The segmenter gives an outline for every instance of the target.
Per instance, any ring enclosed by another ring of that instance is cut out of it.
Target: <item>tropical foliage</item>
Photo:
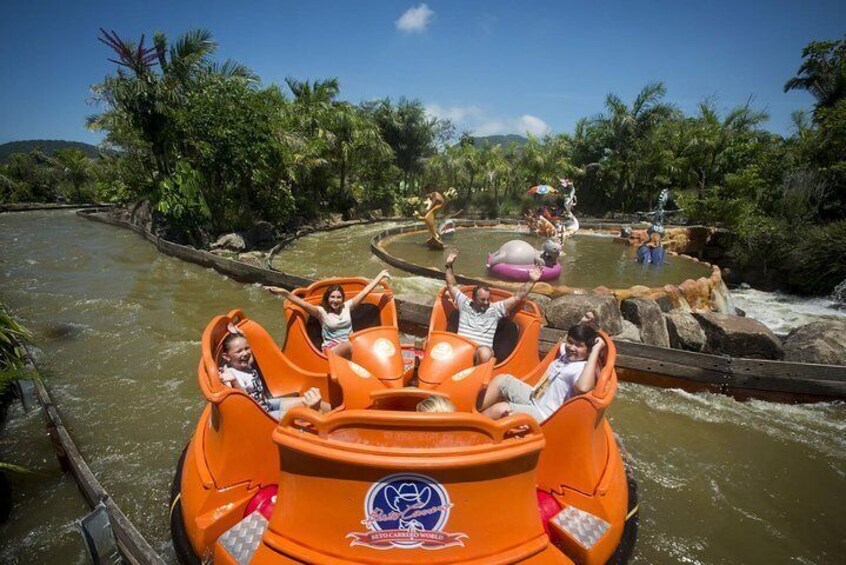
[[[630,101],[609,93],[602,113],[579,120],[571,133],[485,143],[464,133],[455,139],[452,123],[429,116],[420,101],[384,99],[355,104],[343,100],[337,79],[304,81],[288,77],[283,85],[264,86],[250,69],[233,61],[217,62],[211,33],[194,29],[172,42],[159,32],[148,46],[143,37],[136,43],[103,30],[99,39],[110,49],[116,70],[93,89],[102,111],[88,119],[91,128],[105,132],[104,154],[94,162],[67,151],[48,156],[41,152],[15,155],[0,166],[0,200],[53,200],[58,193],[70,200],[102,199],[124,203],[147,198],[176,232],[199,245],[217,234],[267,220],[283,230],[326,214],[411,213],[428,190],[454,188],[457,195],[448,206],[494,216],[517,213],[539,203],[526,193],[533,184],[557,185],[562,176],[577,182],[580,214],[623,216],[652,209],[661,190],[668,187],[688,221],[726,226],[738,236],[734,252],[740,264],[765,270],[791,267],[783,249],[794,249],[797,234],[813,233],[820,242],[846,210],[846,39],[808,43],[796,76],[786,81],[785,90],[804,89],[816,97],[813,109],[794,115],[795,130],[787,138],[765,131],[767,115],[750,101],[724,110],[719,100],[706,97],[689,116],[672,103],[662,82],[649,83]],[[796,290],[820,292],[846,273],[836,271],[811,284],[791,283]]]
[[[4,304],[0,303],[0,397],[4,393],[11,382],[21,376],[25,363],[26,354],[21,343],[29,340],[30,336],[29,331],[17,322],[7,311]]]

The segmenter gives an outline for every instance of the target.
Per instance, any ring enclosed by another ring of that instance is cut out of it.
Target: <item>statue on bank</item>
[[[427,207],[424,213],[417,217],[424,222],[429,232],[430,237],[426,244],[430,249],[437,250],[444,250],[444,245],[436,226],[435,216],[435,212],[445,205],[445,198],[440,192],[434,191],[426,195],[425,203]]]
[[[645,213],[647,217],[651,217],[651,221],[650,225],[647,229],[647,241],[643,242],[638,249],[637,254],[637,262],[659,266],[663,265],[665,253],[661,239],[665,232],[664,222],[668,213],[673,213],[681,210],[666,211],[665,207],[668,201],[670,193],[669,189],[663,188],[659,194],[655,210]]]

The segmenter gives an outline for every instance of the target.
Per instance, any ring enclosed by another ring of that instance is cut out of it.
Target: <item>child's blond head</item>
[[[449,399],[439,396],[432,395],[419,402],[416,407],[417,412],[438,413],[450,413],[456,411],[456,407]]]

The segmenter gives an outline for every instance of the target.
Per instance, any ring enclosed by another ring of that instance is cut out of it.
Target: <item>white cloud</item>
[[[482,115],[481,109],[475,106],[468,106],[464,107],[460,106],[443,107],[437,104],[427,104],[424,109],[428,115],[439,119],[447,119],[455,123],[463,121],[468,118],[477,117]]]
[[[518,118],[493,118],[485,120],[471,128],[477,136],[482,136],[506,134],[513,134],[526,135],[527,133],[536,136],[541,137],[551,132],[551,128],[541,119],[535,116],[526,114]]]
[[[458,132],[468,131],[477,136],[483,136],[507,134],[531,135],[541,137],[551,133],[551,129],[547,123],[539,117],[527,114],[517,117],[488,115],[485,110],[475,105],[461,106],[442,106],[436,103],[429,103],[424,106],[427,115],[440,119],[447,119],[451,121]]]
[[[529,133],[535,136],[542,136],[547,134],[551,131],[548,125],[541,119],[535,116],[526,114],[520,117],[518,121],[519,126],[521,129],[520,131]]]
[[[395,22],[397,29],[410,33],[421,33],[426,30],[435,13],[424,3],[409,9]]]

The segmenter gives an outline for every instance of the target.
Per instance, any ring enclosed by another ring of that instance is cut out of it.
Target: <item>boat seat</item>
[[[351,319],[354,332],[381,325],[380,309],[376,304],[361,302],[351,313]],[[322,331],[320,321],[309,315],[306,324],[306,329],[309,339],[316,348],[320,351],[322,344]]]
[[[507,359],[515,349],[520,339],[520,329],[517,323],[510,318],[504,318],[499,321],[494,335],[493,348],[495,358],[499,360]],[[457,334],[459,317],[459,311],[455,309],[448,315],[447,324],[447,331]]]
[[[616,348],[609,336],[600,330],[599,334],[606,343],[606,348],[600,356],[600,369],[594,389],[587,393],[570,398],[542,423],[541,427],[548,442],[558,448],[543,453],[538,468],[538,486],[546,490],[560,492],[562,486],[588,495],[593,493],[601,479],[611,447],[606,438],[607,422],[604,417],[605,412],[616,393],[617,379],[614,367],[616,360]],[[534,385],[555,357],[557,344],[533,373],[525,381]]]

